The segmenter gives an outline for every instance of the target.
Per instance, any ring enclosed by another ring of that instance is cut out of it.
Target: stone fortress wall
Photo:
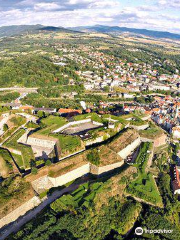
[[[54,178],[47,175],[38,179],[31,183],[35,191],[40,193],[53,187],[56,187],[65,185],[65,184],[85,175],[89,173],[91,173],[95,175],[99,175],[104,173],[115,169],[122,166],[124,164],[124,160],[123,159],[122,161],[112,164],[100,167],[94,165],[90,163],[87,163],[80,167],[62,175],[58,177]],[[37,206],[41,203],[41,201],[38,197],[34,197],[22,205],[6,216],[1,219],[0,220],[0,228],[11,222],[16,220],[30,210]],[[120,151],[118,154],[124,159],[129,155],[139,146],[141,142],[149,141],[149,142],[153,141],[149,139],[139,137],[135,140],[129,145]],[[158,144],[159,144],[163,145],[165,141],[166,138],[163,136],[157,139],[157,143],[155,143],[153,147],[154,147]],[[148,165],[150,166],[152,161],[153,155],[153,148],[149,158]]]
[[[38,197],[34,196],[34,197],[25,203],[21,205],[21,206],[17,208],[13,211],[4,217],[0,219],[0,229],[4,226],[16,220],[21,216],[22,216],[28,212],[30,210],[37,206],[41,203],[40,199]]]
[[[129,125],[129,127],[134,128],[132,129],[138,130],[138,131],[147,129],[149,126],[149,124],[146,124],[138,126],[136,125]]]
[[[51,148],[50,149],[54,148],[55,145],[57,141],[55,140],[40,139],[38,138],[29,136],[27,142],[28,145],[41,147],[44,148],[49,148],[47,149]]]
[[[85,119],[83,120],[70,122],[59,128],[54,131],[53,132],[53,133],[57,133],[63,131],[65,129],[74,125],[77,125],[85,123],[90,123],[91,122],[95,125],[99,126],[103,126],[103,124],[101,123],[96,122],[91,120],[91,118],[87,118],[89,119]]]
[[[139,136],[137,139],[136,139],[130,144],[119,152],[118,153],[118,154],[122,159],[126,159],[131,153],[132,152],[141,144],[141,140]]]

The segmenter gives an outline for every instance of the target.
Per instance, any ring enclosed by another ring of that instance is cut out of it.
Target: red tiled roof
[[[61,113],[71,113],[76,112],[80,114],[82,113],[82,111],[77,109],[68,109],[60,108],[58,112]]]

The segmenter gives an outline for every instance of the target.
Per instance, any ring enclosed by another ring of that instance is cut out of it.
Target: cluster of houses
[[[178,69],[177,69],[175,74],[159,74],[158,70],[154,69],[157,65],[156,61],[153,66],[147,63],[134,63],[119,59],[118,60],[112,55],[108,55],[99,51],[94,51],[89,45],[89,49],[85,49],[85,55],[82,55],[79,48],[74,48],[63,50],[63,57],[54,56],[53,61],[57,64],[63,66],[67,64],[68,60],[75,62],[80,65],[85,66],[89,66],[87,71],[75,71],[83,80],[85,89],[90,91],[93,90],[103,90],[106,86],[111,90],[117,87],[124,87],[127,91],[131,92],[152,91],[162,90],[166,91],[173,90],[178,90],[180,85],[180,77]]]
[[[179,108],[180,110],[180,105],[179,98],[177,97],[175,98],[171,96],[154,96],[154,100],[153,103],[147,104],[146,105],[142,104],[134,104],[136,103],[130,104],[125,104],[124,107],[124,111],[127,112],[132,112],[136,110],[141,111],[147,114],[151,115],[152,120],[158,125],[160,126],[170,134],[172,134],[173,139],[180,139],[180,113]]]

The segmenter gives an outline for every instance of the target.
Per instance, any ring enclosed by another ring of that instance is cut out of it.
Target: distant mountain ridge
[[[120,35],[126,33],[127,33],[134,36],[145,36],[155,38],[166,38],[176,40],[180,40],[180,34],[177,34],[168,32],[158,31],[143,29],[130,28],[114,26],[106,26],[102,25],[88,26],[84,26],[69,28],[58,27],[52,26],[45,26],[38,24],[36,25],[18,25],[6,26],[0,27],[0,37],[10,37],[23,34],[43,32],[57,32],[74,33],[78,33],[83,32],[90,33],[94,32],[99,33],[104,33],[109,34]]]
[[[36,33],[44,31],[59,32],[63,32],[72,33],[76,31],[68,29],[62,27],[46,26],[44,26],[39,24],[37,25],[18,25],[6,26],[0,27],[0,37],[12,37],[12,36],[24,34],[29,33]]]
[[[68,29],[73,30],[84,32],[93,32],[111,34],[109,33],[115,34],[128,33],[138,35],[144,35],[149,37],[158,38],[168,38],[176,40],[180,40],[180,34],[170,33],[171,32],[158,31],[143,29],[130,28],[114,26],[94,25],[96,26],[83,26],[71,28]]]

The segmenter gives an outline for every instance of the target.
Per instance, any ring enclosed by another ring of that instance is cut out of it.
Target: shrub
[[[38,173],[38,169],[35,167],[34,166],[31,170],[31,173],[35,175]]]
[[[49,166],[53,163],[48,159],[45,164],[47,166]]]
[[[7,124],[4,124],[3,126],[3,130],[5,133],[8,129],[9,128]]]
[[[87,154],[87,160],[93,164],[98,166],[100,163],[100,157],[97,149],[93,149],[92,151]]]

